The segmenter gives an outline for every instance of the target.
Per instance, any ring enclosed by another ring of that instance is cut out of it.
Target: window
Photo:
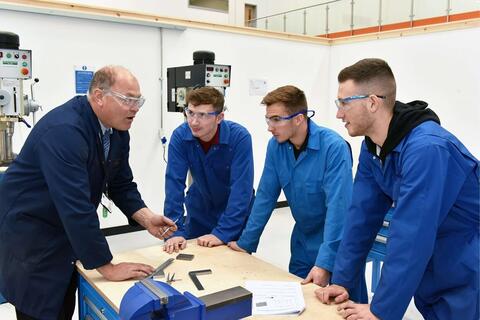
[[[191,7],[195,7],[203,9],[208,9],[220,11],[229,13],[228,12],[229,9],[229,5],[228,0],[189,0],[189,6]]]

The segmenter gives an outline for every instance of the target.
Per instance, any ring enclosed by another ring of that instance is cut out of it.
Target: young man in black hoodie
[[[392,71],[385,61],[378,59],[364,59],[342,70],[338,77],[339,84],[337,104],[337,118],[342,119],[350,136],[365,136],[354,183],[352,203],[345,227],[344,236],[338,251],[332,278],[333,285],[316,290],[317,297],[324,303],[339,303],[338,310],[345,319],[401,319],[413,295],[417,307],[426,319],[479,319],[479,251],[480,175],[479,162],[456,137],[440,126],[439,118],[423,101],[415,101],[405,104],[395,100],[396,84]],[[358,304],[348,301],[348,290],[364,265],[368,253],[382,224],[387,211],[392,212],[385,258],[380,281],[371,304]]]

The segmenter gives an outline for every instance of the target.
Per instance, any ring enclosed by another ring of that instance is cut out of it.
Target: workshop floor
[[[289,208],[281,208],[274,211],[272,217],[266,227],[259,245],[257,255],[258,257],[283,269],[288,271],[289,251],[289,241],[294,222],[291,216]],[[107,237],[112,253],[126,251],[153,245],[157,244],[161,241],[156,240],[145,231],[137,232]],[[15,320],[15,311],[12,305],[5,303],[0,306],[0,319],[5,320]],[[418,320],[423,319],[415,307],[412,301],[403,320]],[[366,270],[367,286],[370,287],[371,275],[371,263],[369,263]],[[73,319],[78,319],[78,314],[76,310]]]

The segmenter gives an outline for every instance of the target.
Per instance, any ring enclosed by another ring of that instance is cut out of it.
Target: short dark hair
[[[382,92],[367,92],[371,94],[386,95],[388,103],[393,105],[396,97],[396,84],[394,75],[390,67],[386,61],[376,58],[367,58],[359,61],[354,64],[343,69],[338,75],[338,82],[342,83],[352,79],[357,85],[364,85],[371,90],[382,90]]]
[[[192,90],[188,93],[186,98],[187,104],[191,104],[195,106],[203,104],[212,104],[215,112],[221,113],[220,112],[224,111],[224,96],[220,91],[213,87],[202,87]]]
[[[287,85],[278,88],[270,92],[263,98],[261,103],[264,105],[269,106],[276,103],[283,103],[290,114],[293,114],[300,111],[305,110],[308,108],[306,97],[303,91],[296,87],[291,85]]]

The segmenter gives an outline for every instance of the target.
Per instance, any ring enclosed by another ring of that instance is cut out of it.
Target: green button
[[[28,65],[27,62],[23,62],[22,65],[24,67],[26,67]]]
[[[7,53],[6,56],[7,58],[11,58],[12,57],[11,53]]]

